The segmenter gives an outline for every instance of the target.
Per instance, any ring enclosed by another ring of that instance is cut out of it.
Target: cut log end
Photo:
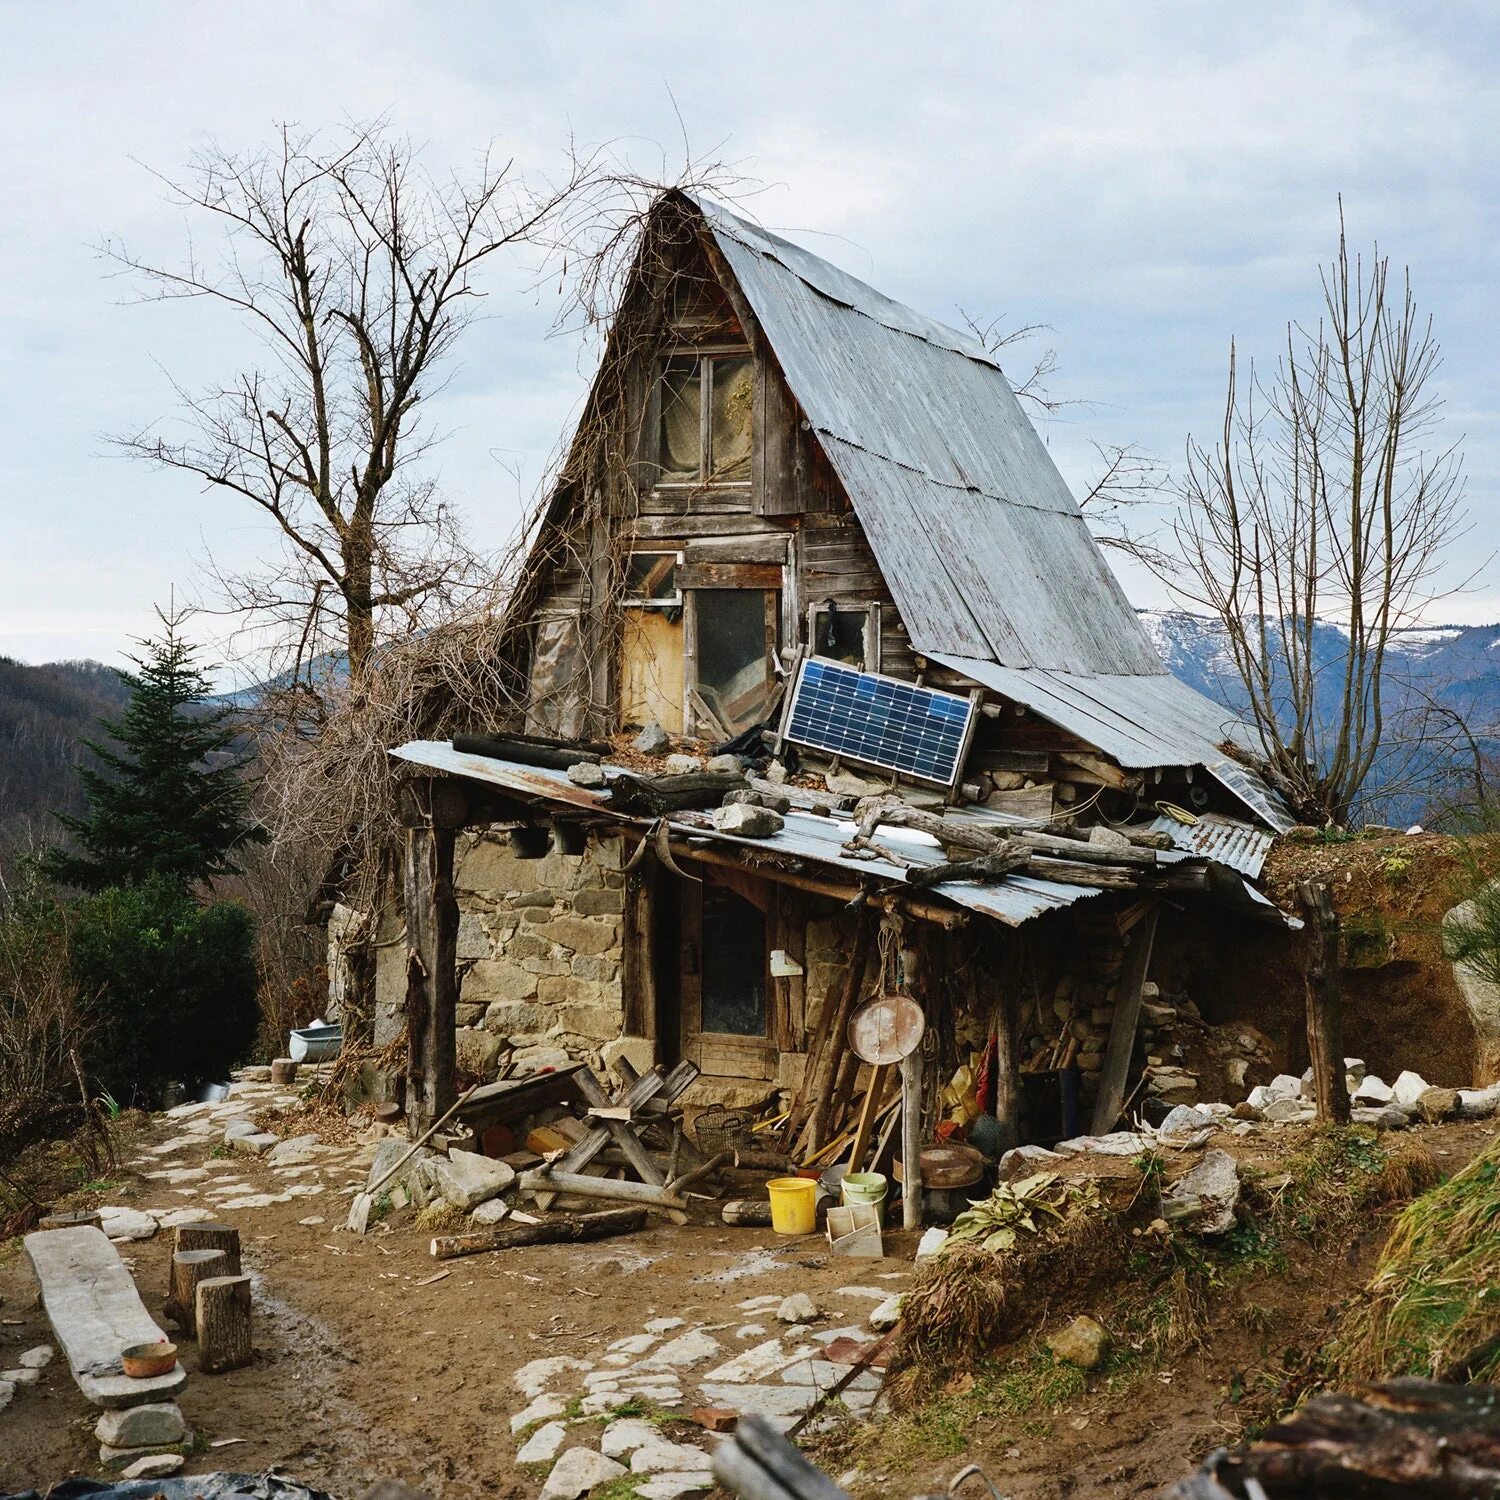
[[[195,1295],[195,1316],[199,1346],[199,1370],[205,1373],[220,1373],[244,1367],[251,1362],[253,1354],[251,1296],[251,1278],[245,1274],[202,1279],[197,1285]]]

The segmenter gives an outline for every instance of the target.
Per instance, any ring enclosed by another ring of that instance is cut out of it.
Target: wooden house
[[[1017,1071],[1029,1061],[1072,1064],[1083,1122],[1110,1129],[1142,1065],[1136,1025],[1162,898],[1176,923],[1212,906],[1279,921],[1251,883],[1286,811],[1255,773],[1244,728],[1165,670],[994,356],[972,338],[891,300],[817,256],[703,200],[671,192],[655,207],[596,380],[513,603],[518,715],[487,745],[418,742],[394,750],[409,768],[408,942],[383,946],[377,970],[378,1038],[412,1027],[411,1112],[426,1119],[452,1094],[454,1069],[482,1075],[505,1052],[523,1072],[575,1056],[692,1061],[702,1070],[693,1098],[748,1103],[779,1089],[805,1113],[836,1110],[870,1083],[841,1043],[848,1012],[877,989],[915,993],[927,1013],[929,1078],[941,1081],[973,1051],[999,1048],[1010,1124],[1028,1128]],[[789,722],[810,663],[855,693],[926,694],[964,723],[951,759],[911,775],[888,745],[863,750],[857,711],[837,704],[839,739]],[[737,753],[740,795],[781,806],[779,829],[756,838],[725,830],[717,793],[653,804],[638,784],[684,770],[632,747],[637,730],[659,725],[677,754]]]

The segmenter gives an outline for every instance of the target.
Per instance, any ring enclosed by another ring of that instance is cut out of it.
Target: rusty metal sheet
[[[1187,825],[1167,814],[1161,814],[1149,826],[1152,831],[1167,833],[1179,849],[1206,857],[1231,868],[1253,880],[1259,876],[1274,839],[1274,834],[1248,823],[1214,814],[1199,815],[1196,823]]]

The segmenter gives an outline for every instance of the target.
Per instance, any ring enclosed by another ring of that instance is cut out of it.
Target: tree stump
[[[176,1227],[174,1251],[211,1249],[224,1251],[227,1265],[220,1275],[238,1276],[242,1272],[239,1229],[221,1222],[204,1222]]]
[[[171,1284],[165,1307],[166,1315],[175,1322],[181,1334],[189,1338],[196,1337],[196,1289],[201,1280],[224,1276],[227,1259],[224,1251],[219,1249],[195,1249],[174,1251],[171,1266]]]
[[[221,1373],[249,1365],[252,1357],[251,1278],[247,1275],[207,1277],[196,1284],[195,1319],[199,1348],[199,1371],[205,1373]]]
[[[292,1059],[283,1057],[274,1059],[271,1065],[270,1081],[274,1085],[289,1086],[295,1083],[298,1070],[298,1062]]]

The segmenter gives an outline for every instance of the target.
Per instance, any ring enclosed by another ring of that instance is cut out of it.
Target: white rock
[[[494,1198],[511,1187],[515,1179],[514,1170],[505,1163],[476,1153],[453,1149],[446,1158],[437,1156],[430,1164],[429,1170],[441,1194],[446,1201],[461,1209],[472,1209],[481,1203]]]
[[[705,1374],[702,1379],[730,1383],[745,1383],[764,1379],[793,1361],[811,1352],[811,1346],[801,1346],[795,1351],[785,1350],[778,1338],[772,1338],[745,1351]]]
[[[531,1361],[517,1370],[513,1378],[515,1385],[530,1399],[535,1397],[551,1386],[559,1376],[572,1371],[590,1371],[593,1363],[566,1356],[550,1356]]]
[[[1376,1107],[1355,1107],[1351,1109],[1351,1118],[1354,1123],[1367,1124],[1386,1130],[1399,1130],[1409,1128],[1412,1118],[1399,1106],[1392,1103]]]
[[[662,1433],[653,1423],[637,1418],[620,1418],[606,1426],[601,1436],[601,1451],[610,1458],[619,1459],[626,1458],[638,1449],[660,1443],[662,1439]]]
[[[1117,1131],[1097,1136],[1085,1136],[1059,1142],[1055,1149],[1060,1155],[1102,1155],[1122,1157],[1131,1157],[1143,1154],[1149,1149],[1149,1142],[1140,1133],[1129,1131]]]
[[[1262,1111],[1262,1118],[1266,1121],[1275,1124],[1288,1124],[1303,1123],[1316,1117],[1316,1108],[1303,1099],[1278,1098],[1269,1102]]]
[[[1275,1077],[1267,1087],[1268,1102],[1277,1099],[1298,1099],[1302,1093],[1302,1078],[1287,1074],[1280,1074]]]
[[[52,1346],[43,1344],[24,1351],[19,1357],[17,1362],[21,1367],[39,1370],[44,1369],[51,1363],[55,1356],[55,1351]]]
[[[533,1400],[521,1411],[509,1417],[512,1436],[534,1423],[547,1421],[563,1415],[567,1408],[567,1403],[558,1393],[544,1392]]]
[[[643,1326],[645,1330],[654,1334],[662,1334],[684,1326],[686,1320],[680,1317],[662,1317],[647,1321]],[[769,1301],[778,1300],[773,1298]]]
[[[663,1474],[635,1486],[635,1494],[645,1500],[680,1500],[684,1497],[703,1493],[713,1488],[716,1480],[711,1470],[680,1471]]]
[[[632,1473],[656,1474],[677,1471],[702,1471],[708,1456],[699,1448],[686,1444],[671,1443],[659,1436],[656,1442],[638,1448],[631,1454],[630,1467]]]
[[[1171,1108],[1156,1131],[1159,1137],[1173,1137],[1190,1135],[1215,1124],[1215,1117],[1199,1106],[1178,1105]]]
[[[695,1329],[680,1335],[658,1349],[643,1361],[643,1367],[659,1369],[686,1368],[704,1361],[719,1352],[721,1346],[711,1335],[702,1330]]]
[[[274,1168],[311,1164],[318,1155],[318,1137],[312,1134],[281,1140],[266,1156],[267,1164]]]
[[[12,1382],[0,1380],[0,1411],[4,1410],[10,1403],[14,1396],[16,1388]]]
[[[230,1142],[239,1137],[259,1134],[259,1128],[248,1114],[236,1114],[225,1122],[223,1133],[223,1137],[226,1142]]]
[[[41,1371],[31,1368],[17,1368],[15,1369],[0,1370],[0,1380],[13,1385],[32,1385],[38,1383]]]
[[[737,1330],[735,1336],[740,1339],[763,1336],[766,1331],[764,1325],[757,1323],[748,1323]]]
[[[614,1341],[607,1346],[610,1353],[642,1354],[656,1342],[656,1335],[649,1332],[625,1337]]]
[[[167,1477],[180,1471],[185,1461],[181,1454],[156,1454],[144,1457],[131,1464],[122,1471],[122,1478],[131,1480],[138,1479],[155,1479]]]
[[[538,1428],[519,1449],[516,1461],[521,1464],[550,1462],[558,1453],[567,1435],[567,1427],[560,1421],[550,1421]]]
[[[487,1226],[499,1223],[511,1214],[510,1206],[502,1198],[496,1197],[480,1203],[471,1213],[471,1219],[476,1225]]]
[[[279,1138],[269,1133],[252,1133],[235,1136],[229,1143],[232,1149],[243,1154],[262,1156],[275,1147]]]
[[[705,1382],[700,1388],[706,1402],[711,1405],[725,1407],[744,1413],[753,1412],[769,1418],[799,1416],[808,1404],[807,1388],[785,1385],[719,1385]]]
[[[1358,1083],[1351,1096],[1352,1102],[1357,1105],[1380,1106],[1391,1102],[1394,1096],[1394,1090],[1377,1076],[1367,1075]]]
[[[159,1227],[156,1219],[151,1215],[142,1211],[125,1207],[104,1207],[99,1209],[102,1230],[111,1240],[145,1240],[155,1235]]]
[[[949,1236],[949,1230],[937,1227],[926,1229],[921,1237],[915,1255],[915,1261],[920,1262],[937,1254],[942,1250]]]
[[[820,1316],[818,1308],[811,1296],[805,1292],[798,1292],[786,1296],[778,1306],[776,1316],[780,1321],[791,1324],[812,1322]]]
[[[1273,1100],[1273,1096],[1269,1087],[1262,1085],[1257,1085],[1250,1090],[1246,1102],[1255,1109],[1262,1110]]]
[[[202,1208],[183,1207],[156,1214],[160,1228],[168,1229],[191,1224],[212,1221],[216,1216],[214,1211]]]
[[[1420,1097],[1431,1086],[1420,1075],[1410,1070],[1404,1070],[1397,1078],[1392,1088],[1392,1094],[1396,1103],[1409,1110],[1413,1108]]]
[[[117,1448],[136,1448],[151,1445],[165,1446],[179,1444],[187,1440],[189,1432],[181,1410],[175,1402],[154,1402],[116,1410],[107,1410],[100,1417],[94,1430],[95,1436],[100,1443]]]
[[[595,1487],[621,1477],[628,1472],[620,1463],[584,1447],[576,1447],[568,1450],[557,1460],[541,1492],[541,1500],[577,1500]]]
[[[1010,1180],[1021,1173],[1022,1169],[1032,1164],[1059,1160],[1058,1153],[1034,1144],[1026,1144],[1008,1150],[1001,1155],[998,1164],[999,1174],[1002,1180]]]
[[[1352,1090],[1367,1075],[1367,1068],[1364,1059],[1345,1057],[1343,1061],[1345,1069],[1346,1079],[1351,1080],[1349,1085]]]
[[[1197,1234],[1219,1234],[1233,1227],[1235,1220],[1234,1210],[1240,1195],[1238,1166],[1234,1158],[1223,1150],[1211,1150],[1182,1178],[1162,1194],[1163,1213],[1170,1222]]]
[[[664,773],[670,775],[682,775],[703,771],[705,762],[702,757],[684,753],[674,753],[666,756]]]
[[[1475,1090],[1458,1090],[1458,1106],[1460,1115],[1467,1118],[1484,1118],[1492,1116],[1500,1110],[1500,1082],[1486,1088]]]
[[[887,1331],[898,1322],[906,1294],[897,1294],[887,1298],[871,1311],[868,1321],[871,1327],[878,1331]]]
[[[784,826],[784,818],[772,809],[743,803],[736,803],[714,809],[711,816],[714,828],[719,831],[745,838],[767,838],[780,832]]]

